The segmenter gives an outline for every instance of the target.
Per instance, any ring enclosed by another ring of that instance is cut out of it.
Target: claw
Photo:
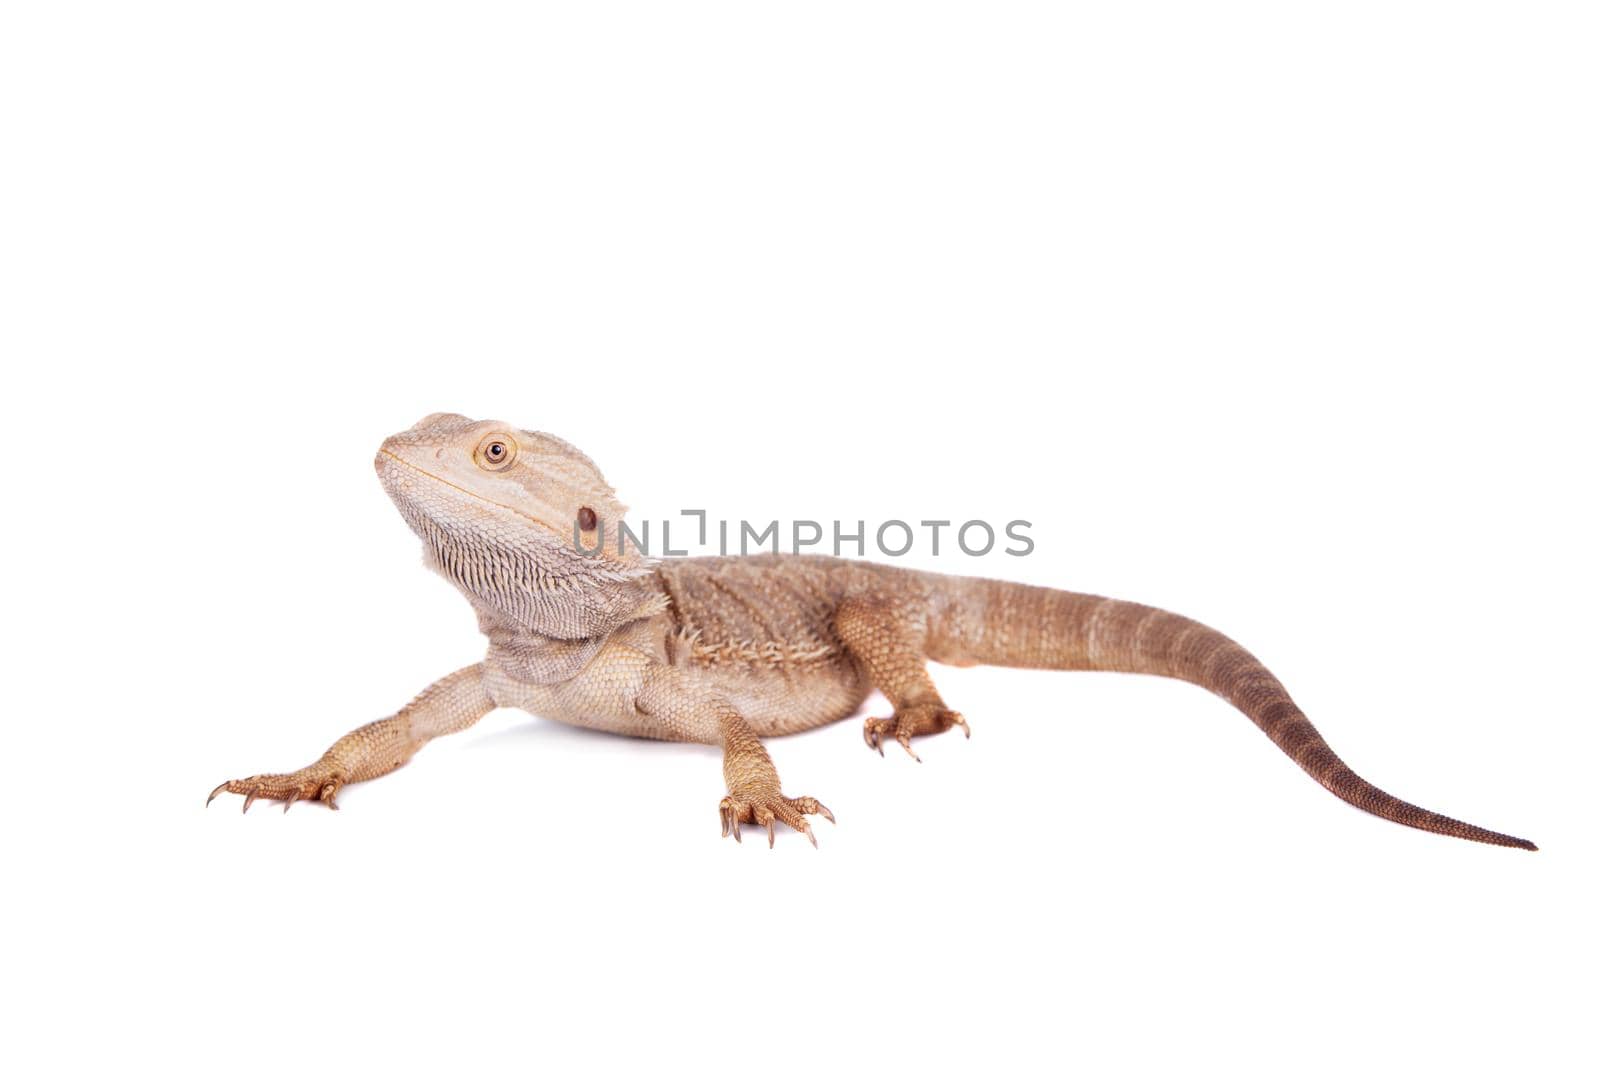
[[[877,751],[882,757],[883,753],[880,738],[880,734],[877,728],[880,724],[880,719],[869,718],[864,722],[863,731],[864,740],[868,747]]]
[[[805,834],[815,850],[819,846],[812,830],[808,824],[804,830]]]
[[[318,798],[327,805],[331,810],[340,810],[335,800],[338,789],[338,785],[330,781],[322,787]]]
[[[757,806],[753,811],[753,815],[757,823],[766,829],[769,837],[769,849],[775,846],[775,826],[777,819],[773,812],[769,808]]]
[[[912,747],[910,734],[901,734],[896,737],[904,749],[913,759],[919,763],[923,762]]]
[[[247,813],[254,801],[259,795],[259,789],[251,789],[246,796],[243,805],[241,813]]]
[[[210,803],[222,792],[227,789],[229,782],[225,782],[212,790],[207,799],[205,807],[209,807]]]
[[[966,739],[970,739],[971,735],[970,727],[964,717],[957,712],[950,712],[950,717],[954,724],[959,725],[962,729]]]
[[[833,824],[836,824],[836,819],[830,810],[819,801],[817,802],[818,812]]]

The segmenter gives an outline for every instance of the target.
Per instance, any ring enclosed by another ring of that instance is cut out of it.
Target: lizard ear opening
[[[585,505],[578,510],[578,520],[579,528],[584,532],[593,532],[597,526],[597,516],[595,510]]]

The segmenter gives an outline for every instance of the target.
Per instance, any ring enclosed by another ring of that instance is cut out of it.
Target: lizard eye
[[[496,433],[484,438],[475,450],[474,458],[478,465],[484,469],[493,472],[503,471],[514,462],[517,452],[515,440],[504,434]]]

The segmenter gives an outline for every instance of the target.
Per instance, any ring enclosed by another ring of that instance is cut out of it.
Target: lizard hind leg
[[[972,732],[963,715],[946,707],[926,669],[926,617],[920,606],[881,599],[851,599],[841,604],[834,616],[834,631],[853,656],[861,663],[872,685],[884,694],[895,710],[892,718],[866,718],[862,731],[867,745],[882,754],[884,738],[892,737],[918,762],[922,761],[910,744],[913,737],[943,733],[958,725],[969,739]]]

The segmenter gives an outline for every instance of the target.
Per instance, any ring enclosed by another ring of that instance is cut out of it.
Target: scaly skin
[[[354,730],[302,771],[229,780],[213,791],[285,801],[318,799],[332,806],[342,785],[391,773],[434,737],[465,729],[494,707],[506,705],[595,730],[722,747],[727,794],[718,807],[724,834],[740,838],[740,825],[763,826],[771,844],[778,821],[816,841],[807,816],[833,814],[812,796],[788,797],[761,739],[815,727],[853,715],[873,688],[884,692],[895,714],[864,721],[865,742],[880,753],[892,741],[914,756],[912,738],[968,727],[965,717],[947,707],[929,677],[925,662],[1144,673],[1185,679],[1230,700],[1321,785],[1356,807],[1401,824],[1464,839],[1534,850],[1532,843],[1433,813],[1390,796],[1359,777],[1335,755],[1274,676],[1241,646],[1198,622],[1139,604],[1002,582],[958,578],[826,557],[777,555],[651,560],[621,552],[614,530],[625,511],[588,457],[555,437],[440,413],[385,441],[374,463],[388,493],[424,545],[426,560],[472,601],[489,644],[486,658],[433,684],[398,714]]]

